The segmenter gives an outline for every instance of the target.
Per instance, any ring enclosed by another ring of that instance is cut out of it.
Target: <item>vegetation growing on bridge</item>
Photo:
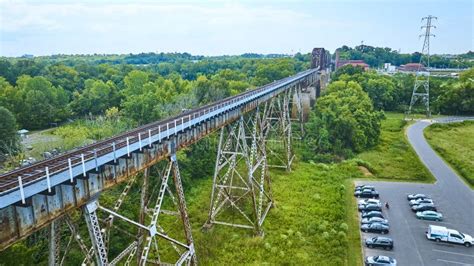
[[[474,121],[466,121],[461,123],[439,124],[434,124],[425,129],[424,133],[427,140],[434,150],[440,154],[467,182],[474,189],[474,137]]]

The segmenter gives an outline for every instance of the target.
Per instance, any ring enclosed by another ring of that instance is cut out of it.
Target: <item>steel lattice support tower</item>
[[[280,168],[286,169],[287,171],[291,171],[291,165],[295,156],[292,149],[292,126],[290,112],[290,100],[296,88],[291,88],[281,95],[270,100],[269,106],[265,112],[266,123],[264,125],[264,139],[268,153],[268,161],[269,167]],[[303,127],[301,123],[301,131],[303,131]],[[296,101],[300,101],[299,97]]]
[[[264,138],[265,123],[267,122],[265,118],[267,108],[262,112],[258,108],[245,119],[241,117],[237,122],[226,126],[221,131],[214,176],[208,221],[204,227],[208,228],[215,224],[225,225],[242,228],[254,229],[257,234],[263,234],[262,225],[268,212],[273,205],[270,180],[268,174],[267,157]]]
[[[416,103],[418,99],[421,99],[426,109],[426,116],[429,117],[431,116],[429,102],[429,79],[430,75],[429,70],[430,64],[430,38],[431,36],[435,37],[435,35],[431,33],[431,29],[437,27],[432,24],[432,20],[438,18],[430,15],[422,18],[422,21],[426,21],[426,24],[420,28],[425,30],[424,34],[420,35],[420,37],[424,37],[423,47],[421,53],[420,64],[416,73],[415,81],[412,95],[409,108],[407,112],[406,117],[410,116],[413,107]],[[421,67],[424,59],[425,58],[428,71],[422,71]]]

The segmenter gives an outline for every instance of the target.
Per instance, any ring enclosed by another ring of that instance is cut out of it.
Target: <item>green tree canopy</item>
[[[324,96],[320,98],[314,110],[310,116],[310,120],[306,125],[307,139],[310,149],[316,154],[320,153],[333,154],[338,156],[347,157],[353,152],[359,152],[372,146],[378,142],[380,131],[380,122],[383,117],[383,113],[375,111],[372,103],[366,92],[364,92],[359,84],[353,81],[337,81],[330,84]]]
[[[70,116],[67,106],[69,98],[66,92],[61,88],[54,87],[47,79],[41,76],[33,77],[24,75],[17,79],[17,85],[14,96],[14,110],[17,116],[17,120],[24,128],[35,129],[47,127],[50,123],[59,122]]]
[[[104,82],[100,80],[95,80],[89,79],[85,81],[85,89],[80,93],[76,91],[73,95],[73,100],[70,104],[70,108],[75,114],[82,115],[92,114],[95,115],[102,114],[109,108],[114,106],[118,106],[120,100],[118,92],[115,85],[112,81]]]
[[[0,106],[0,152],[4,154],[5,153],[9,153],[16,150],[19,144],[19,140],[17,134],[17,127],[15,118],[9,110],[4,107]]]

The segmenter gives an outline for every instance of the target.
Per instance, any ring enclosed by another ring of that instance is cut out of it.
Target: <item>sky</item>
[[[184,1],[78,0],[44,0],[40,1],[12,0],[0,0],[0,56],[20,56],[24,54],[42,55],[61,54],[122,54],[148,52],[186,52],[199,55],[229,55],[247,53],[278,53],[293,54],[297,52],[308,53],[315,47],[323,47],[332,52],[342,45],[354,46],[363,43],[367,45],[387,47],[409,53],[421,50],[423,40],[419,38],[422,17],[429,15],[437,16],[438,20],[433,23],[438,27],[432,31],[437,36],[431,40],[431,53],[444,54],[457,54],[473,50],[473,19],[474,13],[473,0],[366,0],[256,1]]]

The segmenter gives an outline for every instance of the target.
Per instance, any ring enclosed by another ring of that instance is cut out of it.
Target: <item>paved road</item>
[[[474,236],[474,193],[460,178],[431,148],[424,138],[423,131],[433,121],[422,120],[409,127],[407,133],[409,141],[424,164],[437,179],[435,184],[400,183],[394,182],[356,182],[375,185],[381,196],[381,200],[390,202],[391,210],[384,210],[386,218],[389,220],[391,232],[387,235],[394,240],[395,246],[394,251],[387,251],[364,248],[365,256],[377,255],[381,254],[395,257],[401,265],[474,265],[474,247],[468,248],[457,245],[428,241],[424,234],[429,224],[437,224],[452,228]],[[417,220],[408,205],[406,195],[413,193],[423,193],[431,195],[439,209],[443,213],[445,220],[441,222],[430,222]],[[362,239],[376,235],[362,233]],[[452,122],[452,119],[443,119],[438,122]]]

